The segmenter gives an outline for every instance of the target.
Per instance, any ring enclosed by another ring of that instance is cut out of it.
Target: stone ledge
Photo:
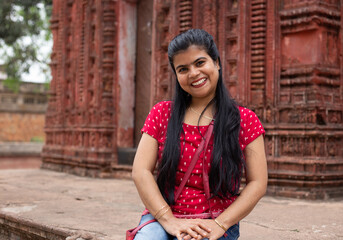
[[[133,182],[128,180],[87,178],[56,172],[37,169],[28,170],[0,170],[0,235],[0,240],[58,240],[62,239],[71,240],[125,240],[125,231],[137,225],[144,207]],[[241,223],[241,239],[248,240],[256,240],[256,235],[260,239],[322,239],[334,240],[342,238],[343,210],[343,201],[308,201],[293,199],[264,197],[255,208]],[[15,234],[12,238],[8,237],[8,230],[6,238],[2,238],[4,234],[4,226],[10,226]],[[21,235],[14,231],[17,227],[22,230]],[[25,239],[23,236],[25,232],[29,233]],[[48,230],[51,235],[46,235]]]
[[[28,240],[41,240],[45,239],[52,240],[65,240],[69,236],[73,234],[67,231],[38,224],[28,220],[21,218],[17,216],[16,217],[0,212],[0,239],[5,239]]]
[[[39,157],[41,153],[43,145],[43,143],[20,142],[3,142],[1,143],[0,144],[0,157],[9,157],[30,156],[37,156]]]

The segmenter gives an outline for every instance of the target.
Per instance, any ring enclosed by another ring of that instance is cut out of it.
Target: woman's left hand
[[[224,231],[222,228],[217,225],[213,219],[198,219],[205,222],[203,223],[211,229],[211,231],[208,238],[210,240],[216,240],[223,236],[225,232]],[[183,240],[199,240],[204,238],[196,239],[191,237],[190,235],[186,234],[185,234],[183,238]]]

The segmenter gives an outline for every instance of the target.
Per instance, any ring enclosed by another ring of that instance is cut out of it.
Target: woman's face
[[[219,66],[218,61],[213,61],[211,57],[207,53],[207,52],[200,47],[193,45],[192,44],[189,48],[176,54],[173,58],[173,61],[178,81],[182,89],[188,93],[193,97],[191,98],[203,99],[209,101],[214,98],[217,84],[219,76]]]

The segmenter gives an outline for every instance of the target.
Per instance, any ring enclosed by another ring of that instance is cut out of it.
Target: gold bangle
[[[169,207],[168,205],[165,205],[162,207],[156,212],[154,217],[156,218],[157,216],[164,208]]]
[[[169,211],[170,207],[169,207],[159,216],[154,218],[157,220],[158,220]]]
[[[219,223],[217,219],[214,219],[215,223],[224,230],[225,233],[227,230],[221,223]]]

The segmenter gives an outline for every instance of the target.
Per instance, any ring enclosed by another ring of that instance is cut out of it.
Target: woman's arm
[[[132,177],[143,203],[150,212],[154,217],[159,208],[166,204],[159,190],[154,178],[153,174],[156,164],[158,149],[158,143],[156,139],[145,133],[143,133],[142,137],[138,146],[137,150],[133,164],[132,173]]]
[[[246,171],[246,180],[247,184],[237,199],[220,215],[216,219],[218,222],[220,224],[226,229],[237,223],[250,213],[260,199],[262,198],[266,191],[267,187],[268,176],[267,171],[267,165],[265,153],[263,136],[261,135],[252,142],[245,147]],[[216,223],[212,220],[209,221],[211,222],[207,224],[212,230],[209,240],[214,240],[220,238],[224,234],[224,230]],[[191,239],[188,235],[185,239]]]
[[[245,187],[242,191],[239,197],[232,203],[228,209],[223,212],[217,219],[221,223],[228,228],[240,221],[242,219],[250,213],[257,203],[264,195],[266,191],[267,187],[268,178],[267,167],[267,163],[265,153],[264,142],[262,134],[252,142],[246,146],[245,150],[246,168],[246,181],[247,183]]]
[[[184,220],[175,218],[169,209],[166,213],[164,208],[167,204],[162,195],[154,178],[153,174],[156,163],[158,151],[158,141],[144,132],[138,146],[133,165],[132,176],[141,199],[148,210],[154,217],[158,212],[158,215],[165,212],[158,220],[167,232],[175,236],[181,240],[184,232],[186,232],[193,237],[200,235],[204,237],[208,236],[210,230],[202,223],[196,220]],[[163,209],[159,212],[162,207]]]

